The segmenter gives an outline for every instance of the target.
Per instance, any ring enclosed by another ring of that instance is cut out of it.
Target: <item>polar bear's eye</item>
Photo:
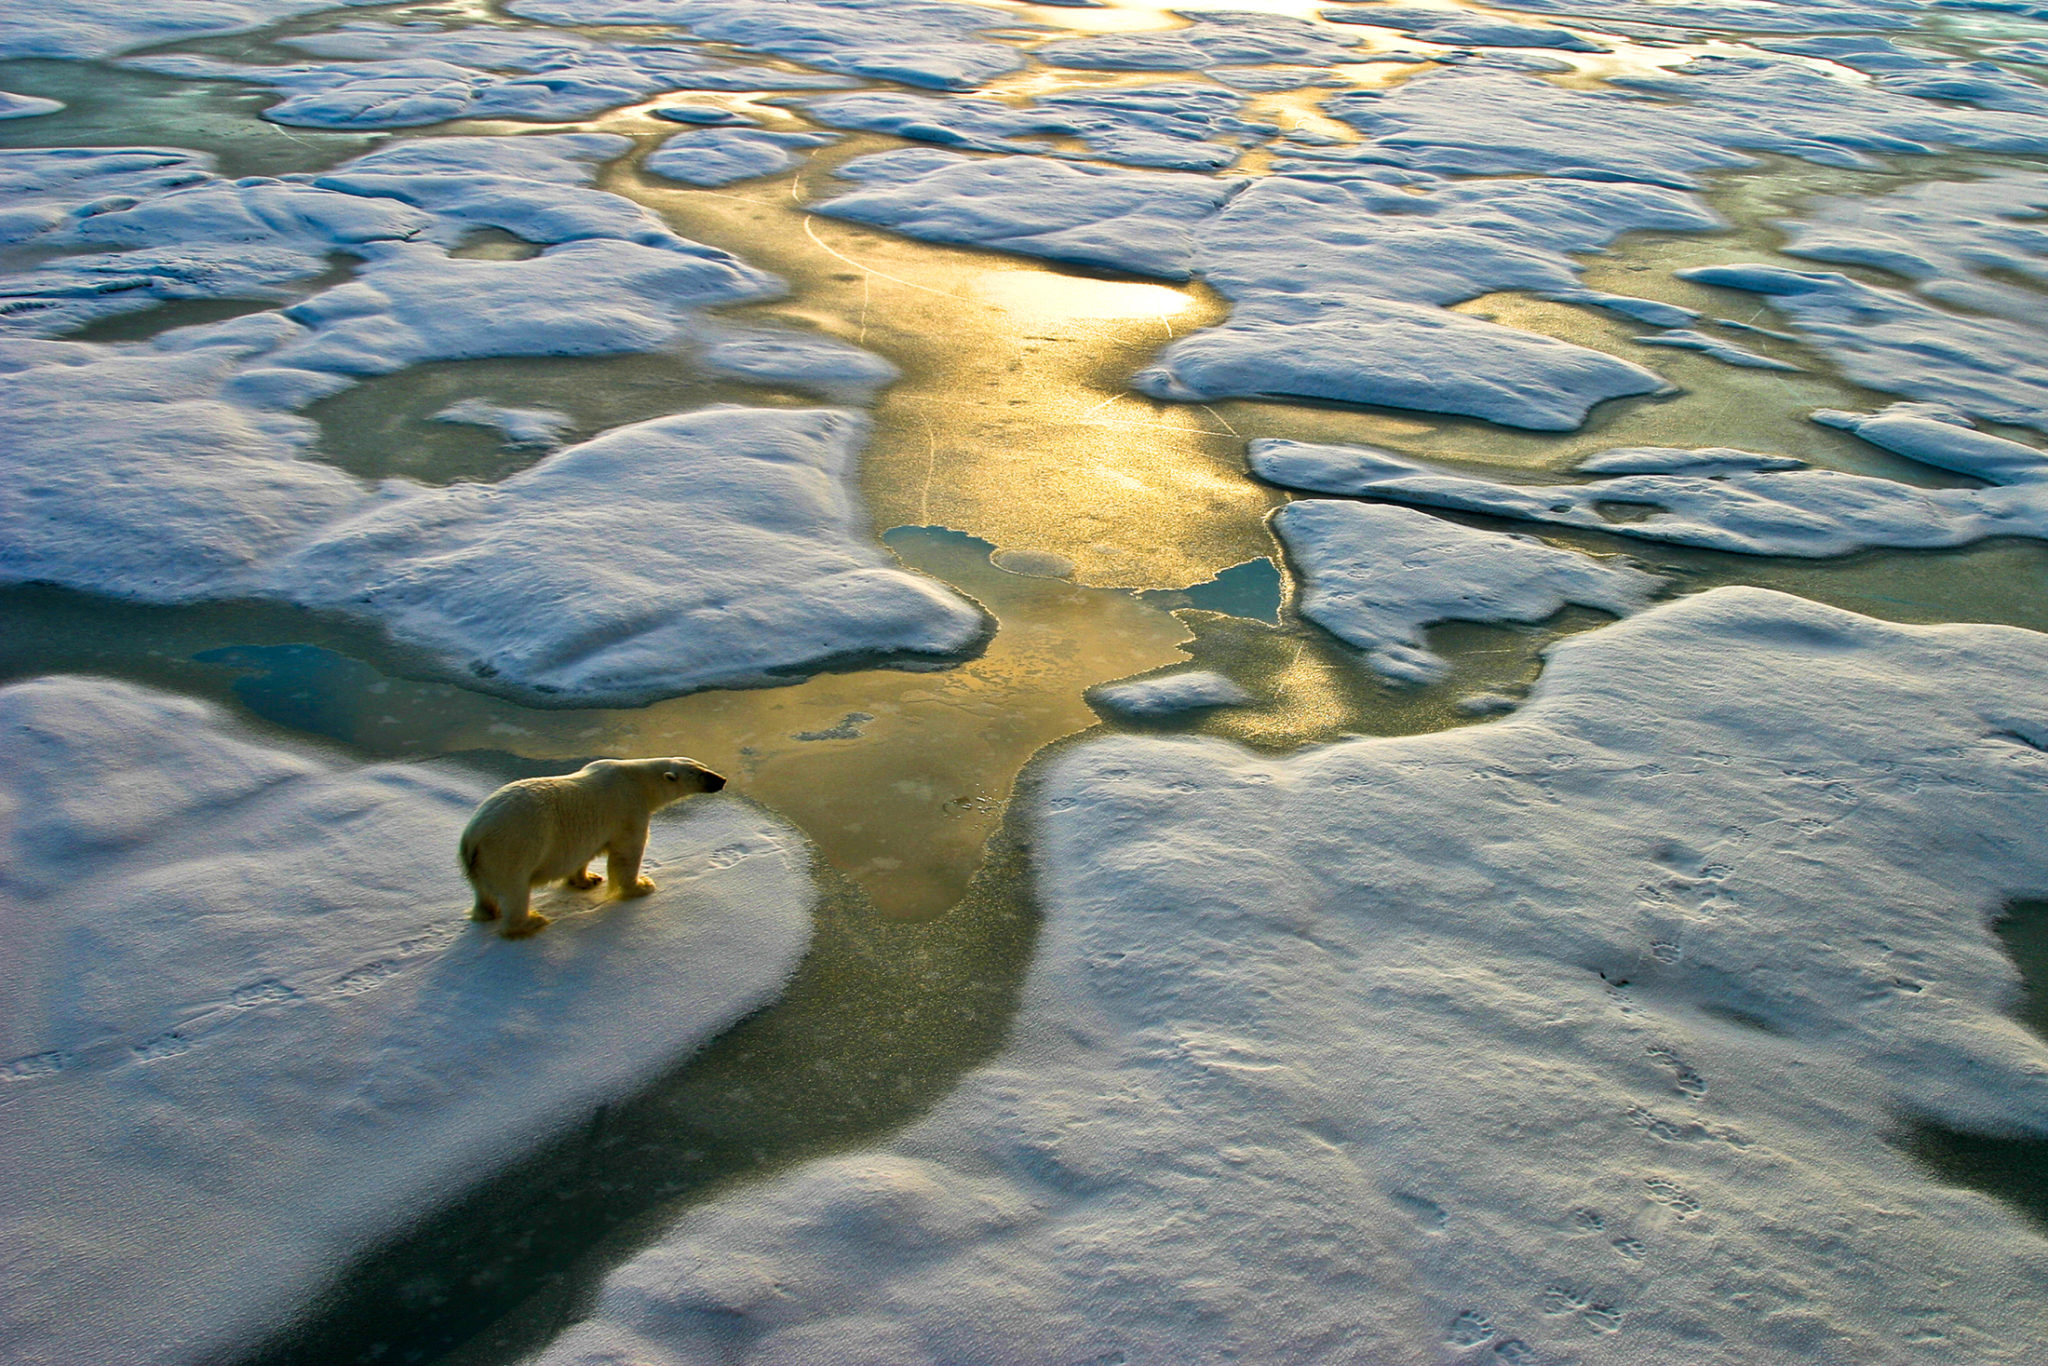
[[[677,781],[679,775],[674,771],[665,771],[662,776],[667,780],[672,782]]]

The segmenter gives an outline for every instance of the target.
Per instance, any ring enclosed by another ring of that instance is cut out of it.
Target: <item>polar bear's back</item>
[[[534,881],[549,881],[575,874],[624,827],[645,820],[645,806],[631,781],[620,781],[620,775],[593,767],[573,775],[527,779],[500,788],[481,804],[463,832],[460,847],[464,867],[480,872],[523,872]]]

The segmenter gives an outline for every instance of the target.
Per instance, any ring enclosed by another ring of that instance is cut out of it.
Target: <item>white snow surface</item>
[[[1995,481],[1989,488],[1924,488],[1887,479],[1786,465],[1785,459],[1717,448],[1689,451],[1642,447],[1601,453],[1579,464],[1579,470],[1610,475],[1596,482],[1555,485],[1512,484],[1459,473],[1374,448],[1259,438],[1249,444],[1248,461],[1255,474],[1283,487],[1356,496],[1595,530],[1620,536],[1740,553],[1821,558],[1873,548],[1946,548],[2000,535],[2048,539],[2048,452],[1918,414],[1920,405],[1904,405],[1872,415],[1823,410],[1814,417],[1918,461]],[[1603,509],[1648,509],[1646,518],[1610,519]]]
[[[1470,528],[1409,508],[1318,499],[1290,502],[1275,513],[1271,523],[1303,581],[1299,613],[1363,652],[1371,668],[1396,681],[1423,684],[1446,675],[1449,665],[1425,646],[1424,627],[1447,621],[1540,623],[1572,603],[1623,616],[1645,607],[1665,581],[1624,562],[1608,562],[1529,537]]]
[[[38,116],[56,112],[66,107],[63,102],[42,97],[20,95],[0,89],[0,120],[5,120]]]
[[[1228,677],[1209,670],[1187,670],[1176,673],[1098,687],[1089,691],[1089,701],[1102,708],[1136,718],[1153,719],[1220,707],[1247,705],[1255,700],[1251,694]]]
[[[999,7],[916,0],[514,0],[506,8],[521,16],[561,25],[681,25],[696,37],[796,60],[827,71],[944,89],[971,89],[1025,65],[1017,48],[979,35],[986,29],[1015,26],[1014,16]]]
[[[1010,1045],[923,1121],[881,1147],[819,1161],[706,1204],[612,1276],[594,1314],[542,1355],[544,1366],[1149,1362],[1779,1366],[2032,1361],[2048,1279],[2048,1239],[1994,1199],[1934,1182],[1888,1140],[1902,1115],[2048,1135],[2048,1046],[2007,1015],[2017,978],[1986,925],[2008,898],[2048,887],[2048,644],[2036,633],[1991,626],[1896,627],[1758,589],[1719,589],[1560,643],[1529,703],[1509,718],[1425,736],[1347,741],[1274,758],[1208,739],[1115,738],[1075,747],[1048,765],[1034,797],[1037,882],[1047,917]]]
[[[1360,129],[1390,162],[1451,175],[1544,174],[1692,186],[1703,171],[1752,164],[1749,152],[1772,152],[1833,166],[1876,168],[1872,155],[1959,151],[2048,152],[2048,118],[2030,114],[1957,108],[1828,75],[1792,61],[1746,58],[1701,58],[1655,77],[1614,77],[1612,90],[1578,91],[1492,65],[1451,67],[1423,73],[1389,90],[1349,90],[1327,99],[1323,111]]]
[[[1032,56],[1051,66],[1118,71],[1147,70],[1192,71],[1214,67],[1253,66],[1282,63],[1322,66],[1370,61],[1375,56],[1332,28],[1289,16],[1245,11],[1210,11],[1186,13],[1187,26],[1169,30],[1103,34],[1045,42],[1033,49]]]
[[[1551,25],[1529,24],[1477,15],[1461,8],[1415,5],[1372,5],[1321,10],[1319,15],[1328,22],[1379,26],[1403,31],[1416,40],[1439,45],[1469,47],[1535,48],[1603,53],[1611,49],[1591,39]]]
[[[18,1366],[216,1361],[285,1324],[349,1258],[647,1081],[777,994],[807,945],[814,896],[799,836],[765,814],[728,798],[697,799],[655,818],[648,862],[661,890],[643,900],[604,905],[591,893],[549,896],[556,923],[535,939],[513,943],[465,920],[470,898],[454,857],[459,831],[491,783],[452,765],[354,764],[246,732],[209,705],[106,679],[51,677],[0,688],[0,900],[8,947],[0,1071],[0,1219],[8,1229],[0,1352]]]
[[[780,172],[798,163],[798,151],[837,141],[833,135],[827,134],[712,127],[678,133],[664,140],[642,163],[645,171],[665,178],[703,187],[715,187]]]
[[[36,0],[0,8],[0,60],[19,58],[90,58],[204,35],[237,32],[265,26],[300,14],[381,0],[180,0],[175,4],[138,5],[128,0]]]

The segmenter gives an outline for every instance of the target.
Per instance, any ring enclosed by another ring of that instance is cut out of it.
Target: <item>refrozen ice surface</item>
[[[1263,439],[1250,442],[1249,464],[1260,477],[1289,488],[1350,495],[1602,531],[1610,534],[1746,554],[1830,557],[1872,548],[1945,548],[2003,535],[2048,539],[2048,453],[1960,426],[1892,408],[1876,415],[1822,410],[1815,418],[1923,462],[1999,481],[1990,488],[1924,488],[1884,479],[1820,469],[1790,468],[1780,459],[1715,448],[1691,452],[1639,448],[1603,453],[1581,463],[1580,470],[1611,475],[1596,482],[1559,485],[1511,484],[1456,473],[1373,448]]]
[[[1291,502],[1277,511],[1271,522],[1303,582],[1300,613],[1366,654],[1370,666],[1387,677],[1409,683],[1431,682],[1448,672],[1448,663],[1425,647],[1423,628],[1446,621],[1539,623],[1573,603],[1624,616],[1647,605],[1665,580],[1631,566],[1547,545],[1536,538],[1470,528],[1408,508],[1318,499]]]
[[[449,423],[482,426],[498,431],[506,444],[517,447],[551,447],[557,445],[562,432],[574,424],[570,415],[554,409],[499,406],[478,398],[460,401],[433,414],[433,420]]]
[[[181,0],[175,4],[136,4],[128,0],[36,0],[0,8],[0,60],[19,58],[90,58],[204,35],[237,32],[270,25],[298,14],[381,0]]]
[[[1001,8],[918,0],[514,0],[506,8],[521,16],[561,25],[679,25],[696,37],[793,59],[824,70],[942,89],[971,89],[1025,65],[1017,48],[979,35],[987,29],[1015,26],[1015,18]]]
[[[471,899],[455,861],[456,837],[490,782],[450,765],[356,764],[244,732],[208,705],[110,680],[55,676],[0,689],[0,899],[8,947],[8,1010],[0,1025],[0,1214],[9,1229],[0,1353],[21,1366],[114,1362],[151,1366],[225,1359],[287,1323],[347,1261],[667,1068],[776,994],[807,945],[814,894],[799,836],[776,820],[727,797],[696,800],[655,818],[648,865],[661,890],[642,900],[605,905],[587,893],[549,898],[557,922],[534,940],[510,942],[464,920]]]
[[[1037,884],[1046,917],[1007,1051],[887,1145],[821,1160],[695,1208],[666,1239],[614,1272],[595,1311],[540,1358],[546,1366],[803,1362],[1462,1362],[1783,1366],[2032,1361],[2048,1279],[2048,1240],[1992,1198],[1936,1182],[1887,1139],[1904,1113],[2008,1133],[2048,1135],[2048,1046],[2007,1014],[2017,981],[1987,924],[2008,897],[2042,893],[2048,833],[2048,641],[1996,626],[1897,627],[1758,589],[1719,589],[1559,643],[1529,703],[1509,718],[1425,736],[1347,741],[1276,759],[1211,739],[1115,738],[1077,746],[1048,765],[1032,797]]]
[[[1088,695],[1092,704],[1113,712],[1141,719],[1154,719],[1221,707],[1248,705],[1255,700],[1249,692],[1224,675],[1209,670],[1189,670],[1157,677],[1096,687]]]
[[[702,187],[715,187],[784,171],[798,163],[800,151],[837,141],[829,134],[712,127],[678,133],[663,141],[642,163],[645,171],[665,178]]]
[[[1772,152],[1835,166],[1874,168],[1876,154],[1929,154],[1943,150],[2048,152],[2048,119],[2028,114],[1958,109],[1828,75],[1796,62],[1750,58],[1702,58],[1656,76],[1615,78],[1616,89],[1576,90],[1494,66],[1461,66],[1426,72],[1389,90],[1344,91],[1325,101],[1324,111],[1360,129],[1386,161],[1451,175],[1543,174],[1692,186],[1701,172],[1751,164],[1750,152]]]

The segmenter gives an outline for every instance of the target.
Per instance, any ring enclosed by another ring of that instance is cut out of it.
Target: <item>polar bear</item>
[[[656,888],[639,874],[652,812],[688,795],[720,791],[727,783],[723,777],[684,757],[595,761],[574,774],[517,781],[498,789],[480,805],[460,836],[460,863],[476,894],[472,920],[502,919],[500,931],[507,938],[528,936],[550,923],[550,918],[529,909],[530,888],[558,880],[580,890],[594,887],[601,881],[586,866],[601,851],[607,855],[607,880],[617,896],[643,896]]]

